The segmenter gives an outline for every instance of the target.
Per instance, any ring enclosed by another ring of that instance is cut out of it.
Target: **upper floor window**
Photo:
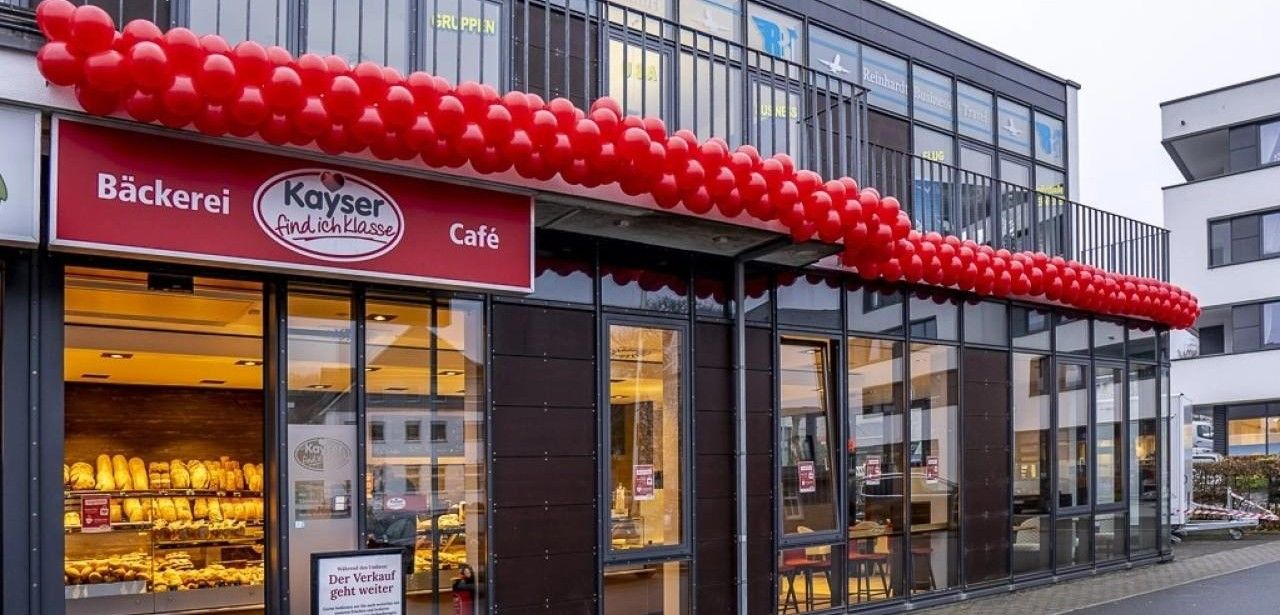
[[[1259,164],[1263,165],[1280,162],[1280,121],[1273,121],[1261,125],[1259,128]]]
[[[1001,148],[1016,152],[1025,155],[1031,155],[1031,141],[1030,110],[1026,106],[1001,98],[997,100],[998,118],[998,141]]]
[[[957,87],[957,112],[960,134],[987,143],[993,143],[993,97],[990,93],[973,86],[960,82]]]
[[[793,62],[799,62],[802,58],[804,46],[804,27],[799,19],[751,2],[748,6],[748,27],[747,45],[751,48],[773,57]]]
[[[1271,211],[1240,216],[1224,220],[1217,220],[1209,222],[1209,266],[1217,266],[1244,263],[1274,257],[1280,254],[1280,211]]]
[[[870,47],[863,47],[862,84],[868,88],[868,101],[871,105],[904,115],[908,113],[908,85],[906,60],[897,57]]]
[[[198,34],[217,33],[231,45],[247,40],[252,40],[264,45],[283,45],[286,40],[286,33],[288,2],[253,2],[249,0],[222,0],[218,2],[186,2],[189,28]],[[170,3],[155,3],[162,6]]]
[[[358,3],[340,2],[336,0],[310,0],[306,5],[306,51],[323,55],[337,54],[352,64],[366,60],[393,67],[403,72],[410,70],[410,8],[408,0],[388,0],[384,2]],[[460,15],[455,15],[457,29],[464,26]]]
[[[1038,161],[1060,167],[1064,166],[1065,154],[1062,120],[1036,112],[1034,126],[1035,156]]]
[[[740,21],[741,10],[736,0],[679,0],[680,20],[681,24],[712,36],[740,43],[742,37]]]
[[[950,77],[931,70],[916,66],[913,70],[913,114],[917,120],[950,130],[954,127],[952,82]]]
[[[849,38],[821,28],[811,27],[809,33],[809,65],[812,69],[839,79],[856,82],[859,78],[860,48],[858,43]]]
[[[1189,336],[1181,340],[1176,351],[1176,358],[1190,358],[1280,348],[1280,300],[1231,306],[1221,306],[1206,308],[1198,319]]]

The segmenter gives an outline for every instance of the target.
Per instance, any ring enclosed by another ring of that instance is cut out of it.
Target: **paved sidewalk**
[[[1154,564],[1130,570],[1106,573],[1062,583],[995,596],[971,600],[920,612],[931,615],[1058,615],[1093,606],[1166,589],[1189,583],[1280,561],[1280,540],[1271,540],[1193,557],[1180,558],[1166,564]]]

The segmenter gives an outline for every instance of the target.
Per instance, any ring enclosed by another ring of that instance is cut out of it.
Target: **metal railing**
[[[1168,231],[1164,228],[1084,205],[1064,198],[885,147],[867,144],[865,183],[886,194],[896,196],[910,215],[915,227],[923,231],[934,231],[1013,251],[1039,251],[1096,266],[1109,271],[1162,279],[1168,279]]]
[[[830,178],[848,175],[899,199],[919,230],[944,232],[1005,249],[1043,251],[1118,272],[1168,279],[1168,230],[928,159],[866,142],[866,90],[857,84],[736,42],[738,22],[698,29],[607,0],[366,0],[358,4],[333,0],[77,0],[103,7],[121,23],[134,18],[152,19],[163,27],[188,26],[199,34],[218,33],[232,43],[248,39],[301,51],[342,55],[350,61],[372,60],[407,72],[420,69],[456,81],[477,80],[498,88],[528,91],[546,98],[565,97],[584,109],[600,96],[616,97],[627,113],[664,119],[670,132],[686,127],[702,138],[721,137],[732,147],[751,143],[764,155],[787,151],[798,165]],[[33,6],[35,0],[0,0],[0,5]]]

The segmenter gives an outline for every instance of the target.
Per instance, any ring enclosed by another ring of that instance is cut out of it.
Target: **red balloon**
[[[212,105],[206,107],[203,111],[196,116],[194,120],[194,125],[201,133],[213,136],[220,136],[226,134],[230,128],[230,118],[224,107],[220,105]]]
[[[340,75],[349,75],[351,68],[347,61],[343,57],[332,54],[324,57],[324,61],[327,69],[331,76],[336,77]]]
[[[75,8],[70,17],[70,41],[76,49],[87,55],[102,52],[110,49],[115,39],[116,34],[114,22],[108,13],[98,6],[92,5],[83,5]]]
[[[363,104],[360,88],[354,79],[344,75],[340,75],[333,78],[322,100],[330,116],[337,122],[347,122],[359,117],[363,110]]]
[[[653,186],[651,190],[652,196],[657,204],[665,209],[671,209],[681,201],[680,190],[674,175],[670,173],[665,173]]]
[[[619,149],[619,153],[626,158],[635,158],[643,155],[650,150],[651,139],[650,135],[640,128],[627,128],[621,135],[618,143]]]
[[[114,50],[109,50],[94,54],[85,59],[83,67],[84,80],[86,84],[100,91],[107,92],[120,92],[127,87],[129,80],[123,57],[120,53]]]
[[[280,146],[287,144],[292,136],[292,128],[287,118],[278,114],[273,114],[259,127],[259,133],[263,140],[273,145]]]
[[[418,115],[411,126],[402,132],[403,141],[407,147],[418,153],[427,151],[427,147],[434,147],[437,140],[437,133],[429,118],[425,115]]]
[[[212,54],[227,55],[231,54],[231,48],[229,44],[223,37],[216,34],[206,34],[199,37],[200,46],[206,55]]]
[[[332,124],[330,129],[317,136],[315,140],[318,147],[327,154],[336,156],[345,152],[347,139],[345,126],[338,124]]]
[[[296,132],[307,137],[314,139],[331,130],[332,122],[319,97],[315,96],[307,96],[301,107],[292,113],[290,120]]]
[[[387,127],[394,130],[400,130],[408,127],[414,122],[415,106],[414,96],[407,87],[400,85],[392,85],[387,90],[382,100],[378,105],[378,113]]]
[[[176,77],[171,85],[161,96],[162,107],[175,116],[189,121],[204,109],[205,103],[203,99],[196,90],[191,78],[185,75],[181,75]]]
[[[457,97],[450,95],[440,96],[435,108],[430,111],[430,119],[440,134],[447,137],[454,137],[460,135],[465,128],[466,118],[466,112],[463,104]]]
[[[230,110],[231,116],[234,121],[242,125],[256,127],[262,125],[268,118],[270,111],[263,98],[260,89],[256,86],[245,86],[238,97],[232,104]]]
[[[682,199],[686,209],[693,213],[700,215],[706,214],[710,212],[713,206],[712,200],[704,187],[699,187],[691,191],[685,192]]]
[[[125,111],[134,119],[143,123],[149,123],[156,120],[159,116],[161,108],[158,96],[142,92],[134,92],[124,103]]]
[[[226,55],[208,55],[195,75],[195,84],[199,92],[210,101],[219,104],[224,104],[236,100],[239,96],[243,87],[237,76],[235,65]]]
[[[115,112],[121,105],[121,95],[117,92],[105,92],[81,85],[76,87],[75,93],[77,101],[86,112],[96,115],[109,115]]]
[[[35,15],[37,24],[42,32],[51,42],[65,42],[71,37],[71,19],[76,7],[70,2],[66,0],[45,0],[37,6]]]
[[[127,23],[121,31],[121,45],[126,49],[131,48],[140,42],[148,41],[158,44],[164,44],[164,35],[157,25],[150,21],[143,19],[134,19]]]
[[[548,110],[544,109],[537,109],[532,114],[529,126],[530,136],[538,146],[544,146],[550,143],[554,142],[559,126],[554,114]]]
[[[382,67],[370,60],[358,63],[351,72],[353,77],[359,85],[364,98],[364,102],[371,104],[377,103],[385,96],[388,85],[383,76]]]
[[[387,129],[375,108],[366,108],[358,118],[348,124],[351,136],[360,143],[367,145],[381,138]]]
[[[730,190],[722,196],[717,198],[716,205],[721,214],[729,218],[733,218],[741,214],[744,208],[741,196],[736,188]]]
[[[304,102],[305,96],[301,78],[293,68],[286,66],[276,66],[271,72],[262,90],[269,107],[277,113],[289,113],[301,107]]]
[[[833,210],[827,210],[825,218],[818,222],[818,235],[821,240],[828,243],[833,243],[839,240],[844,232],[839,213]]]
[[[296,60],[295,67],[302,79],[304,91],[308,95],[320,95],[326,92],[333,77],[322,57],[312,53],[304,53]]]
[[[572,145],[567,135],[562,133],[558,133],[554,142],[551,145],[542,147],[542,154],[549,168],[557,170],[563,169],[574,159]]]
[[[241,80],[246,85],[263,85],[270,75],[273,67],[267,55],[266,49],[261,45],[253,41],[242,41],[235,46],[232,51],[232,57]]]
[[[169,63],[167,53],[159,44],[149,41],[142,41],[129,48],[126,60],[128,74],[140,90],[152,93],[160,92],[168,88],[174,79],[174,72]]]
[[[175,71],[189,74],[195,71],[202,61],[205,53],[197,36],[191,31],[185,28],[179,27],[168,30],[164,35],[164,47],[169,60]]]
[[[578,111],[571,101],[567,99],[558,97],[550,101],[547,105],[547,110],[551,112],[556,119],[557,123],[561,130],[567,130],[573,127],[576,123],[578,119]]]
[[[611,141],[615,139],[621,126],[621,122],[619,114],[610,109],[601,107],[602,108],[593,108],[588,118],[595,123],[599,127],[602,138]]]
[[[287,49],[278,45],[271,45],[266,48],[267,56],[270,63],[274,66],[292,66],[295,61]]]
[[[82,66],[80,58],[73,54],[67,43],[59,41],[51,41],[42,46],[36,56],[38,70],[48,81],[56,85],[67,86],[76,84],[82,78]],[[43,7],[50,2],[47,1],[39,6]]]
[[[496,146],[506,142],[511,136],[515,127],[510,111],[504,106],[500,104],[490,104],[482,120],[482,127],[489,145]]]
[[[599,150],[602,138],[600,127],[594,121],[583,118],[575,121],[573,135],[571,141],[576,156],[586,159],[595,155]]]

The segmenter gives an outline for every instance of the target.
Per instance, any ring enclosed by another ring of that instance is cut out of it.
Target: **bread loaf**
[[[205,467],[209,474],[209,489],[224,490],[228,489],[225,479],[223,468],[221,462],[210,460],[205,462]]]
[[[207,498],[201,497],[197,497],[194,502],[193,519],[207,519],[208,513]]]
[[[247,521],[247,513],[245,509],[245,505],[241,501],[236,501],[232,506],[233,511],[232,518],[238,521]]]
[[[136,490],[149,490],[149,485],[148,476],[146,471],[146,467],[142,459],[138,457],[134,457],[128,460],[128,466],[133,488]]]
[[[212,522],[223,521],[224,517],[218,498],[212,497],[207,500],[208,513],[207,511],[208,520]]]
[[[98,489],[102,491],[116,491],[116,485],[111,458],[105,454],[97,456],[97,471],[96,484]]]
[[[178,489],[187,489],[192,488],[191,476],[185,463],[177,459],[173,459],[169,464],[170,484],[171,488]]]
[[[84,490],[95,488],[94,469],[90,464],[82,462],[77,462],[71,466],[70,470],[69,487],[74,490]]]
[[[121,501],[114,499],[112,499],[109,504],[109,523],[122,523],[125,518],[122,511]]]
[[[139,523],[147,521],[141,500],[137,498],[125,498],[123,504],[125,516],[130,523]]]
[[[117,490],[132,490],[132,481],[128,466],[127,460],[123,455],[117,454],[112,459],[113,474]]]
[[[193,512],[188,498],[184,497],[173,498],[175,506],[177,519],[180,521],[193,521]]]
[[[176,507],[172,498],[157,498],[157,504],[159,517],[167,522],[173,522],[177,521],[177,516]]]
[[[187,467],[190,477],[190,488],[195,489],[206,489],[211,488],[210,483],[210,476],[208,470],[202,462],[198,460],[193,460],[188,463]]]
[[[64,487],[68,486],[70,482],[70,469],[69,465],[64,463],[63,468],[63,481]]]

